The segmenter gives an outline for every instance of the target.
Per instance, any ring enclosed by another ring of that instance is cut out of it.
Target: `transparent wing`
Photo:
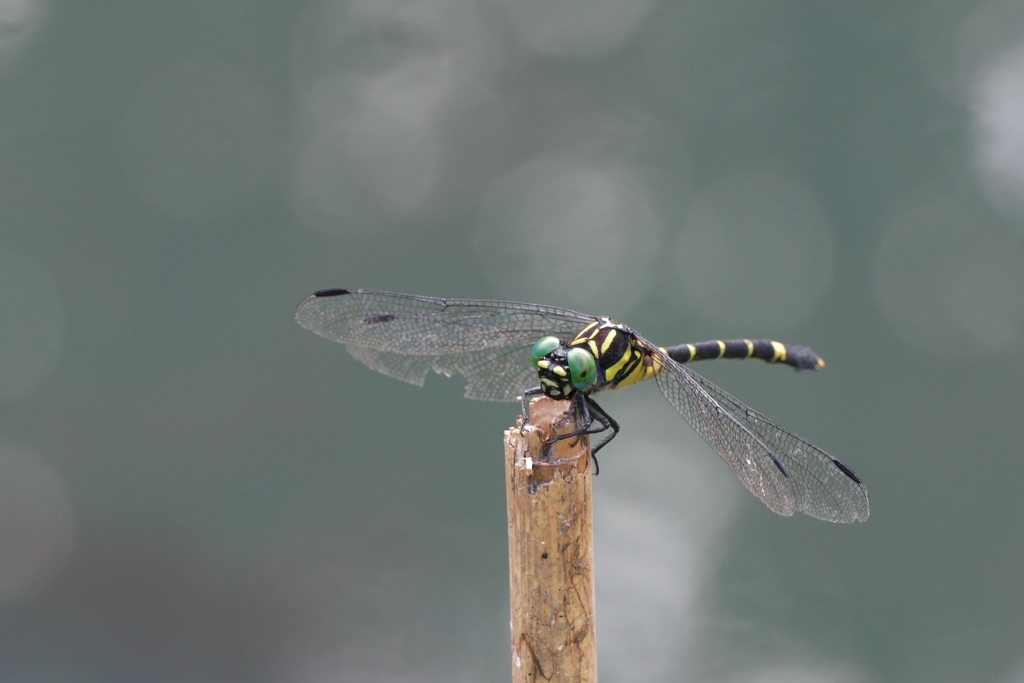
[[[866,521],[869,515],[869,503],[866,488],[853,471],[844,464],[805,440],[751,409],[706,379],[657,351],[665,367],[656,376],[659,387],[669,402],[718,453],[747,488],[777,514],[789,516],[798,511],[815,518],[835,522]]]
[[[306,298],[297,309],[296,320],[303,327],[327,339],[345,344],[353,356],[373,369],[400,380],[422,386],[430,370],[449,376],[459,373],[467,379],[466,397],[479,400],[514,401],[524,390],[537,385],[537,375],[530,359],[530,349],[539,338],[548,335],[570,338],[595,318],[569,310],[525,303],[463,299],[443,299],[377,291],[336,289],[318,292]]]

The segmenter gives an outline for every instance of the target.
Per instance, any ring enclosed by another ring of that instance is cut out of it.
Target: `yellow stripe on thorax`
[[[627,343],[625,352],[620,355],[619,359],[605,370],[604,375],[604,379],[605,383],[612,382],[621,370],[622,371],[635,357],[635,352],[631,345]],[[611,346],[620,332],[615,329],[607,329],[604,341],[601,346],[601,350],[602,354],[608,354]]]
[[[639,360],[633,369],[616,384],[616,388],[637,383],[652,377],[662,369],[662,361],[660,356],[654,353],[631,347],[630,354],[623,354],[633,360]]]
[[[608,351],[614,341],[616,337],[619,333],[617,329],[608,329],[603,342],[600,348],[600,353],[604,353]]]

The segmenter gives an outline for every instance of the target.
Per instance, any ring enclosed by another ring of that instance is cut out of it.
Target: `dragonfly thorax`
[[[570,347],[554,336],[541,338],[533,347],[533,362],[538,371],[541,389],[548,397],[560,400],[569,399],[578,391],[585,391],[593,386],[596,378],[597,366],[596,360],[589,349]]]
[[[588,393],[630,385],[651,377],[660,370],[662,363],[658,350],[649,343],[639,338],[631,329],[608,318],[597,318],[589,325],[583,328],[569,344],[570,354],[574,349],[586,350],[596,361],[595,385]]]

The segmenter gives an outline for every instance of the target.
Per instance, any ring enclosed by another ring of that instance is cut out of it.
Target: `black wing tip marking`
[[[350,290],[339,288],[333,288],[331,289],[327,289],[319,290],[313,293],[311,297],[322,298],[351,294]]]
[[[840,460],[833,458],[832,463],[849,478],[858,484],[863,485],[863,482],[857,474]]]

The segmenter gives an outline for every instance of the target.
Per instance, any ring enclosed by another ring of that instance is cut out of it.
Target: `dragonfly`
[[[583,427],[557,438],[609,432],[593,450],[595,454],[619,433],[619,424],[592,399],[596,393],[654,379],[665,398],[729,466],[745,487],[777,514],[788,517],[798,512],[825,521],[848,523],[868,520],[869,502],[866,485],[846,464],[747,406],[685,365],[699,360],[752,358],[811,371],[824,367],[824,361],[811,348],[762,339],[715,340],[659,348],[631,328],[606,317],[595,317],[563,308],[520,302],[430,297],[373,290],[324,289],[310,295],[299,304],[295,317],[299,325],[326,339],[344,344],[351,355],[375,371],[421,387],[431,371],[450,377],[459,374],[466,379],[465,397],[477,400],[519,402],[528,421],[527,398],[541,394],[575,403]]]

